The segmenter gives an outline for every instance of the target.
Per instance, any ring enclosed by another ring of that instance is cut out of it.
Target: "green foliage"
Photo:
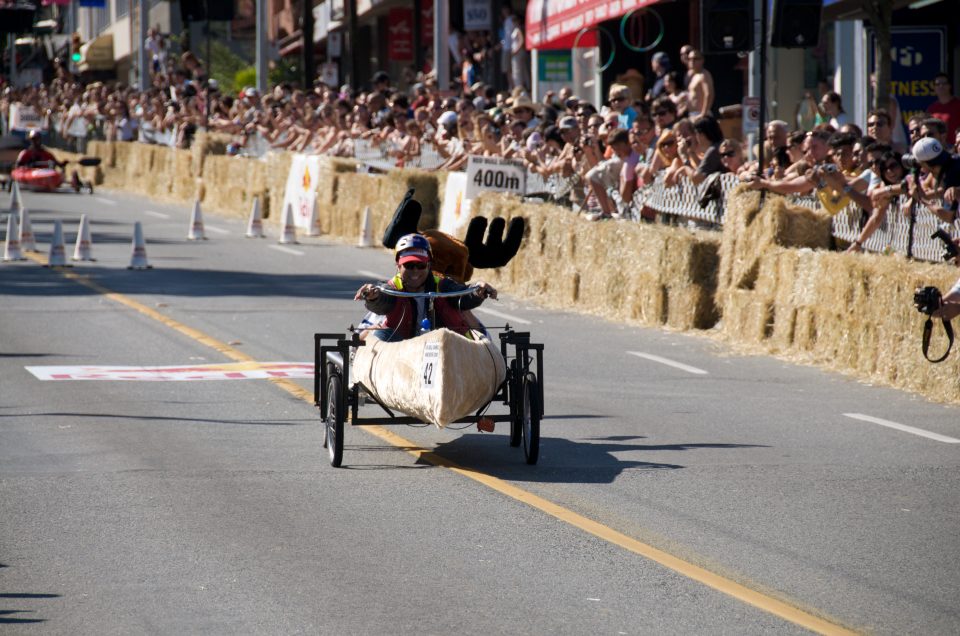
[[[239,92],[245,87],[256,87],[256,66],[247,66],[237,71],[234,77],[234,89]]]
[[[243,88],[242,84],[238,86],[235,81],[237,74],[248,66],[248,62],[236,54],[226,45],[221,42],[215,40],[210,43],[210,77],[217,80],[221,93],[235,95],[237,91]],[[204,44],[203,52],[206,53]]]
[[[299,84],[300,80],[300,74],[296,59],[286,58],[282,58],[277,61],[275,66],[270,70],[268,75],[269,83],[272,86],[283,83]]]

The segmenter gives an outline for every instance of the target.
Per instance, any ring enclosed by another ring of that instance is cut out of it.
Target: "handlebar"
[[[429,299],[457,297],[469,295],[475,293],[480,288],[477,286],[469,286],[462,290],[443,292],[407,292],[401,291],[382,285],[377,285],[376,289],[380,292],[390,296],[410,298],[425,298]]]

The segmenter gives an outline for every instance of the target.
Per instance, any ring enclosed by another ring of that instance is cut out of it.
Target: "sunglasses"
[[[660,143],[661,148],[662,147],[668,147],[676,145],[676,141],[674,140],[668,140]]]
[[[729,151],[727,152],[721,152],[720,155],[723,158],[731,158],[735,156],[735,151]]]
[[[887,125],[888,124],[884,121],[880,120],[876,120],[872,121],[868,121],[867,123],[867,127],[870,128],[879,127],[883,127]]]
[[[920,128],[910,128],[909,130],[909,134],[911,137],[918,136],[919,136],[920,132]]]
[[[658,110],[653,113],[654,118],[655,117],[663,117],[667,115],[669,111],[662,110]]]
[[[619,97],[614,97],[610,98],[611,103],[612,102],[617,102],[626,101],[626,98],[621,96],[617,96]]]
[[[418,262],[410,262],[401,265],[404,269],[411,270],[415,270],[417,271],[424,270],[428,267],[426,263]]]
[[[638,135],[644,135],[649,133],[652,129],[650,128],[647,128],[643,129],[635,129],[635,133]]]

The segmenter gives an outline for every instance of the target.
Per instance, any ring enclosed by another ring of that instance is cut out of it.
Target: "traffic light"
[[[70,52],[71,60],[75,63],[79,63],[81,60],[81,48],[82,44],[81,37],[79,32],[75,32],[71,35],[70,46]]]

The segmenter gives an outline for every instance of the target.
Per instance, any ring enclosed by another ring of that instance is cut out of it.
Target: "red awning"
[[[582,30],[608,20],[617,18],[632,10],[655,4],[658,0],[529,0],[526,15],[526,48],[531,49],[553,49],[572,48],[575,39]],[[594,46],[596,41],[593,34],[588,33],[582,37],[579,46]]]

